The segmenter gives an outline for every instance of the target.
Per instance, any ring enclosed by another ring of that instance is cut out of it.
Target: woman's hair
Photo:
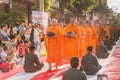
[[[2,30],[6,25],[7,24],[2,24],[1,27]]]

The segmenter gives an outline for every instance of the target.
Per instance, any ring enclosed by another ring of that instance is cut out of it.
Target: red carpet
[[[39,74],[33,77],[31,80],[49,80],[51,78],[55,80],[60,80],[60,79],[63,73],[63,71],[65,69],[51,70],[51,71],[46,71]],[[66,70],[70,66],[68,65],[68,60],[63,60],[63,64],[66,66]],[[56,78],[59,78],[59,79],[56,79]],[[54,77],[53,76],[54,76]],[[52,77],[53,77],[53,78]]]
[[[19,67],[14,70],[8,71],[10,72],[1,73],[0,76],[0,80],[5,80],[5,79],[10,77],[14,75],[23,71],[23,66],[21,66]],[[46,57],[44,57],[40,59],[40,62],[45,62],[46,61]]]
[[[109,75],[108,76],[108,80],[120,80],[120,39],[114,50],[112,55],[109,59],[109,61],[106,67],[103,72],[103,74]]]
[[[50,71],[46,71],[39,74],[33,77],[31,80],[48,80],[52,78],[52,80],[61,80],[62,76],[64,71],[68,69],[70,67],[69,64],[68,60],[64,60],[63,63],[65,67],[65,69],[54,70]]]
[[[23,67],[21,66],[19,67],[14,70],[8,71],[10,72],[1,73],[0,76],[0,80],[5,80],[5,79],[14,75],[22,71],[23,71]]]
[[[53,70],[51,71],[46,71],[39,74],[31,79],[32,80],[48,80],[49,79],[59,71],[61,70]]]

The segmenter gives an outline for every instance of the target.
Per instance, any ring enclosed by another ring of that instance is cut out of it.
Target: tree
[[[50,10],[51,6],[51,0],[44,0],[44,11],[47,12]],[[35,4],[33,9],[39,11],[39,3],[37,3]]]
[[[58,0],[60,4],[61,11],[60,12],[62,16],[61,17],[63,20],[64,18],[64,13],[67,8],[68,10],[69,5],[70,6],[72,7],[74,2],[76,1],[74,0]]]
[[[17,2],[21,3],[19,2],[26,4],[27,8],[27,13],[28,11],[27,15],[28,13],[28,21],[31,21],[32,10],[32,6],[37,3],[37,0],[12,0],[16,2]]]
[[[44,11],[49,11],[51,6],[51,0],[44,0]]]
[[[107,7],[109,6],[102,4],[101,4],[97,5],[97,6],[93,8],[93,12],[94,10],[95,14],[98,14],[99,22],[101,24],[106,24],[107,22],[106,23],[107,19],[111,16],[111,10]]]
[[[101,13],[106,15],[107,17],[110,13],[110,10],[107,5],[99,4],[99,5],[93,8],[93,11],[97,13]]]
[[[74,13],[75,15],[79,17],[81,15],[85,15],[87,11],[91,10],[97,3],[97,0],[74,0],[76,1],[72,4],[75,6],[68,8],[71,9]]]
[[[11,9],[10,9],[9,13],[0,12],[0,24],[7,24],[11,27],[15,26],[16,24],[20,24],[21,20],[24,20],[25,18],[25,16],[19,11],[13,8]]]
[[[74,4],[75,0],[58,0],[60,4],[60,8],[63,10],[69,7],[69,6],[73,6],[73,2]]]

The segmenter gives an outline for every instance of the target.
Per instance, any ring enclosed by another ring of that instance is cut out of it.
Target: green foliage
[[[46,11],[46,12],[50,10],[51,6],[51,0],[44,0],[44,11]],[[37,3],[35,3],[33,9],[34,10],[39,11],[39,2]]]
[[[73,11],[75,15],[79,16],[80,15],[85,15],[84,11],[85,12],[86,12],[92,9],[97,3],[97,1],[95,0],[75,0],[74,4],[73,2],[73,7],[68,8]]]
[[[44,9],[45,11],[49,11],[51,6],[51,0],[44,0]]]
[[[0,14],[0,24],[7,24],[12,27],[16,25],[16,24],[20,24],[20,21],[24,19],[25,19],[25,18],[21,12],[14,9],[12,9],[8,12],[10,13],[6,13],[2,12]]]
[[[8,17],[8,14],[1,12],[0,13],[0,24],[4,23],[4,21],[6,21]]]
[[[39,11],[39,3],[37,3],[33,6],[33,10],[38,11]]]
[[[74,4],[75,0],[58,0],[60,3],[60,7],[62,10],[66,9],[70,6],[73,7],[73,2]]]
[[[108,7],[108,6],[100,4],[94,8],[93,11],[97,13],[98,12],[106,15],[107,17],[109,15],[110,11]]]
[[[115,26],[120,26],[120,22],[119,18],[115,15],[113,15],[111,20],[110,21],[110,25]]]

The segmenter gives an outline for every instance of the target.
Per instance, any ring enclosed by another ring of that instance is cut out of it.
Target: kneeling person
[[[93,75],[97,73],[100,68],[101,70],[101,65],[99,65],[97,58],[94,54],[92,54],[93,47],[92,46],[88,46],[87,49],[88,53],[84,56],[83,55],[82,62],[83,63],[81,63],[84,68],[84,69],[86,73],[86,74],[91,75]]]
[[[41,70],[42,66],[43,68],[43,63],[40,63],[36,54],[35,53],[35,47],[34,46],[30,46],[30,53],[26,54],[25,57],[25,61],[24,68],[25,72],[35,72],[39,70]]]
[[[105,46],[103,42],[101,42],[101,43],[97,45],[96,54],[97,57],[100,58],[107,58],[109,54],[107,51],[107,47]]]

